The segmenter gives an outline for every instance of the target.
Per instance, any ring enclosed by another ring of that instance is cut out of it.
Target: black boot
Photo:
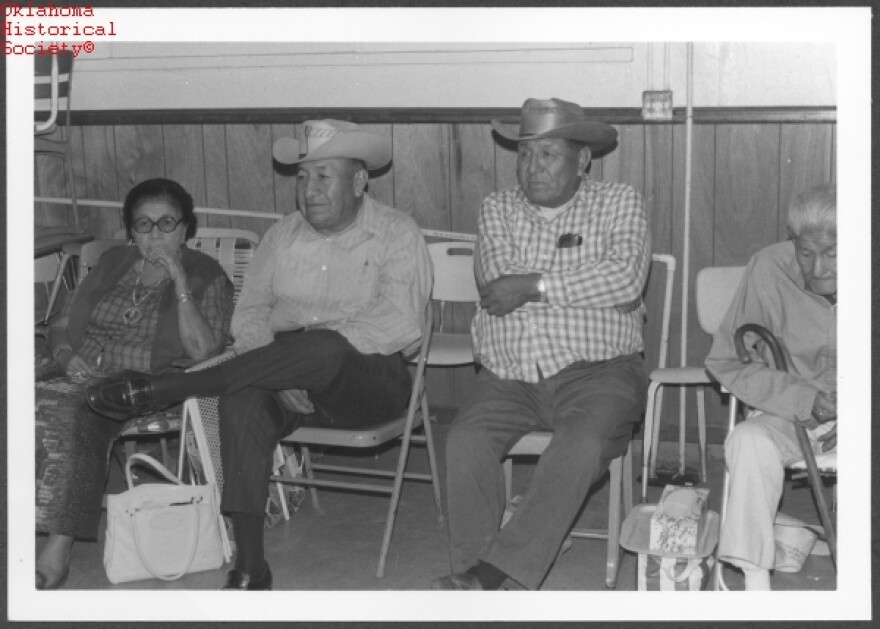
[[[117,421],[125,421],[158,409],[153,402],[153,389],[150,375],[134,372],[87,387],[86,394],[88,403],[92,410],[101,415]]]

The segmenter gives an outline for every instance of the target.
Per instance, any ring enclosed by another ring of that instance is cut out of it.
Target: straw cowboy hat
[[[518,142],[546,138],[558,138],[574,140],[586,143],[591,151],[598,151],[612,144],[617,139],[617,131],[612,127],[604,123],[588,121],[582,108],[574,103],[555,98],[547,100],[530,98],[524,102],[521,112],[521,124],[517,133],[497,120],[492,120],[491,123],[496,132],[506,139]]]
[[[303,143],[294,138],[280,138],[273,144],[273,156],[279,162],[285,164],[296,164],[330,158],[345,158],[361,160],[365,163],[368,170],[375,170],[387,164],[391,159],[391,146],[390,139],[362,130],[357,124],[339,120],[326,119],[305,121],[303,125],[305,139]]]

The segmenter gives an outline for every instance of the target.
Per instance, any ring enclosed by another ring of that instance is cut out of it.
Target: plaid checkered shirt
[[[143,288],[143,301],[138,305],[142,316],[131,324],[124,323],[122,314],[133,305],[132,294],[138,275],[135,264],[99,302],[92,313],[79,354],[91,365],[97,365],[99,361],[103,371],[110,373],[131,369],[143,372],[150,372],[153,343],[159,318],[159,304],[162,293],[171,279],[166,278],[155,286]],[[220,275],[207,286],[197,306],[211,330],[227,333],[232,307],[225,290],[226,276]],[[65,315],[69,314],[69,309],[74,300],[70,298],[65,307]]]
[[[480,287],[505,274],[541,273],[546,287],[546,302],[527,302],[506,316],[492,316],[483,308],[478,309],[471,328],[478,362],[501,378],[537,382],[580,360],[597,361],[643,351],[644,304],[640,302],[651,260],[650,234],[642,196],[631,185],[582,179],[572,205],[549,222],[518,187],[491,194],[481,205],[475,272]],[[639,306],[629,312],[616,308],[639,300]],[[575,235],[561,240],[563,234]]]

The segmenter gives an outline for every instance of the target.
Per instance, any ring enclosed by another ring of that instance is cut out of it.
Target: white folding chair
[[[662,365],[649,374],[649,385],[646,408],[642,460],[642,502],[646,501],[648,479],[655,475],[660,419],[657,415],[657,407],[662,407],[662,386],[696,386],[699,442],[701,459],[701,476],[704,483],[707,479],[706,463],[706,431],[705,388],[716,385],[703,366],[669,367]],[[726,313],[740,283],[744,267],[706,267],[697,274],[695,287],[697,317],[702,330],[709,335],[714,334]],[[679,432],[679,472],[683,474],[685,469],[685,439],[683,423]]]
[[[217,514],[223,545],[225,562],[231,561],[232,551],[224,519],[219,509],[221,502],[223,483],[223,472],[220,449],[218,398],[214,397],[188,398],[184,403],[180,423],[180,443],[177,469],[179,478],[183,478],[183,473],[188,459],[192,483],[201,478],[208,484],[213,484],[216,489]],[[234,354],[230,351],[203,362],[187,371],[196,371],[212,367],[232,358]]]
[[[606,568],[606,587],[612,589],[616,587],[620,561],[619,535],[623,520],[633,506],[632,452],[630,442],[624,455],[616,458],[610,463],[610,492],[607,529],[587,529],[575,528],[570,531],[569,536],[584,539],[607,539]],[[659,338],[658,362],[660,367],[665,366],[668,351],[669,331],[672,291],[676,262],[673,256],[665,254],[654,254],[651,259],[655,265],[662,264],[665,268],[664,295],[661,328]],[[523,436],[510,450],[504,463],[507,497],[509,501],[512,493],[512,457],[525,455],[538,456],[547,448],[553,433],[544,431],[534,431]]]

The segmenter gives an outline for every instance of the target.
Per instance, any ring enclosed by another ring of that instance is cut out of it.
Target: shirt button
[[[327,269],[327,265],[322,265],[321,269],[322,271],[326,271]]]
[[[317,316],[313,316],[313,321],[317,321],[318,319],[318,317]]]

